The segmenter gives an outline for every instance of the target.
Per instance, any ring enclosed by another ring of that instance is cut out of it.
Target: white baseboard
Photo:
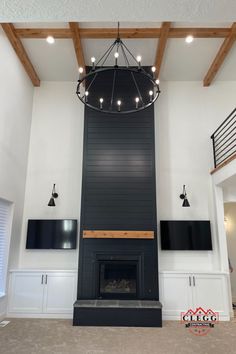
[[[7,313],[7,318],[31,318],[48,319],[73,319],[73,314],[46,314],[22,313]]]

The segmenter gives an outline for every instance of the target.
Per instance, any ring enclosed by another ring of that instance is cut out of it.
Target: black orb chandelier
[[[76,93],[81,102],[86,106],[91,108],[97,111],[101,111],[106,113],[121,114],[131,113],[143,110],[152,105],[157,99],[160,93],[159,84],[159,80],[156,76],[156,67],[144,67],[140,64],[142,59],[139,54],[136,58],[120,38],[119,29],[119,22],[118,24],[117,37],[97,62],[94,56],[91,59],[92,64],[88,73],[84,73],[84,69],[80,66],[79,70],[80,76],[78,82]]]

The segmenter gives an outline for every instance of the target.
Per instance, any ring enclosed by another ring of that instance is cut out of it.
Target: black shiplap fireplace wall
[[[154,121],[154,107],[152,106],[147,109],[136,113],[112,115],[94,111],[89,108],[85,109],[83,173],[81,215],[78,297],[80,299],[93,299],[97,297],[97,267],[99,259],[118,259],[124,256],[136,257],[139,261],[139,299],[158,299],[158,280],[156,211],[155,162]],[[84,239],[82,235],[84,230],[123,230],[154,231],[155,239]]]
[[[154,149],[154,137],[153,106],[146,110],[132,114],[126,115],[109,115],[94,111],[88,108],[85,109],[84,155],[82,210],[82,228],[90,230],[154,230],[156,226],[155,170]]]

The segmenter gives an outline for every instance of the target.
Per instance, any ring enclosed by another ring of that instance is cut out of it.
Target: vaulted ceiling
[[[183,22],[174,23],[166,22],[162,23],[154,22],[121,22],[121,36],[135,55],[142,54],[142,65],[157,65],[157,74],[161,80],[186,81],[202,81],[206,87],[214,80],[236,80],[236,48],[234,44],[236,37],[236,26],[231,23],[190,23]],[[16,51],[22,56],[22,51],[24,51],[29,62],[28,67],[29,75],[36,87],[40,81],[76,81],[78,77],[78,66],[89,65],[91,56],[99,58],[115,38],[117,23],[106,22],[56,23],[15,23],[11,25],[3,24],[3,28],[12,42],[13,46],[17,43]],[[190,44],[185,43],[185,37],[188,33],[194,35],[194,41]],[[47,35],[54,35],[55,43],[51,45],[46,42]]]

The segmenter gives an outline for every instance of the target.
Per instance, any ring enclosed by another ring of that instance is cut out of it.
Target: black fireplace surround
[[[157,262],[155,246],[153,247],[154,242],[152,240],[114,239],[101,240],[93,239],[85,239],[83,242],[83,260],[79,274],[79,299],[103,299],[107,298],[120,299],[126,299],[130,298],[135,299],[149,299],[158,300],[158,287],[157,266]],[[116,265],[116,270],[122,272],[125,266],[127,271],[131,265],[136,267],[135,276],[136,289],[135,293],[122,293],[105,294],[100,292],[101,284],[101,266],[106,264],[108,266]]]
[[[154,109],[152,105],[146,110],[132,114],[112,115],[94,111],[86,106],[85,111],[83,172],[80,231],[78,285],[78,292],[77,301],[74,306],[74,325],[104,325],[161,326],[161,306],[159,302],[157,245],[155,165],[154,122]],[[153,231],[154,239],[102,238],[83,238],[83,230],[149,231]],[[123,94],[128,97],[129,92]]]

